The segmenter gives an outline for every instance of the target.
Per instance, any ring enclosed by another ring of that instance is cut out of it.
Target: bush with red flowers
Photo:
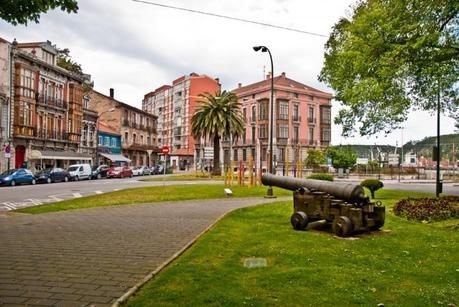
[[[428,221],[435,221],[444,220],[450,218],[459,217],[459,197],[455,196],[445,196],[447,197],[433,198],[413,198],[403,199],[394,205],[393,210],[395,215],[403,217],[409,220]]]

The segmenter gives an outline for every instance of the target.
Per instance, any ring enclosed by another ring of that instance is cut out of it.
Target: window
[[[252,140],[252,144],[255,144],[256,142],[256,128],[254,125],[252,128],[252,136],[251,134]]]
[[[261,102],[260,101],[259,110],[259,119],[262,120],[267,120],[268,118],[268,101],[266,100]]]
[[[299,106],[296,104],[294,104],[293,107],[293,121],[299,121]]]
[[[329,128],[323,128],[322,131],[321,136],[321,140],[325,142],[330,142],[331,138],[331,129]]]
[[[110,137],[106,136],[105,139],[104,145],[106,146],[110,146]]]
[[[140,143],[143,144],[144,144],[144,137],[142,134],[140,137]]]
[[[297,100],[299,98],[299,94],[298,93],[294,93],[294,96]]]
[[[313,127],[309,127],[308,132],[308,134],[309,144],[313,144],[314,136],[314,129]]]
[[[288,138],[288,124],[281,124],[283,125],[278,125],[278,138]]]
[[[124,141],[127,143],[129,140],[129,136],[128,132],[125,132]]]
[[[242,159],[243,161],[247,161],[247,151],[248,150],[244,149],[242,151]]]
[[[308,109],[308,121],[309,123],[313,123],[315,122],[314,115],[314,108],[313,106],[309,106]]]
[[[285,148],[280,148],[278,149],[279,151],[278,161],[280,162],[284,161],[285,157]]]
[[[289,108],[288,101],[280,101],[279,104],[279,119],[288,119]]]
[[[86,125],[83,127],[83,131],[82,140],[83,141],[85,142],[87,138],[88,128]]]
[[[21,70],[20,84],[21,86],[20,93],[21,95],[29,98],[34,98],[34,93],[35,73],[31,70],[23,68]]]
[[[264,124],[259,126],[259,138],[267,138],[268,136],[267,124]]]
[[[294,127],[293,143],[296,143],[294,144],[298,143],[299,139],[299,129],[298,127]]]
[[[239,150],[235,149],[233,151],[233,159],[234,161],[238,161],[238,151]]]
[[[252,110],[251,121],[254,122],[255,122],[256,118],[256,105],[252,105]]]
[[[246,108],[244,108],[242,109],[243,113],[242,111],[243,116],[243,120],[246,121],[246,115],[247,111],[246,113]]]
[[[330,124],[331,122],[331,109],[328,107],[322,107],[321,110],[321,122],[325,124]]]
[[[102,136],[99,136],[98,139],[98,145],[100,146],[104,145],[102,143]]]

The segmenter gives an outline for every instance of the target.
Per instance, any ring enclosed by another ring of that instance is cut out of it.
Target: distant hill
[[[432,158],[432,149],[436,144],[436,137],[432,136],[416,141],[409,141],[403,145],[403,154],[410,152],[416,153],[417,157],[423,156],[427,158]],[[385,145],[350,145],[353,150],[357,153],[358,157],[371,159],[371,150],[373,153],[373,159],[378,159],[378,147],[381,152],[386,153],[395,153],[395,146]],[[441,136],[441,155],[443,159],[452,159],[453,155],[453,145],[455,148],[456,159],[459,159],[459,134],[449,134]],[[396,153],[401,154],[401,147],[397,147]]]

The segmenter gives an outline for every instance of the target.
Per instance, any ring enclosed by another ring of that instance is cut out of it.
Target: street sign
[[[388,164],[391,165],[398,165],[399,163],[399,154],[389,154],[388,157]]]
[[[205,147],[204,150],[204,159],[213,159],[214,149],[213,147]]]
[[[7,158],[11,158],[11,149],[10,144],[8,144],[4,146],[4,157]]]
[[[161,149],[162,154],[167,155],[169,154],[169,147],[167,146],[163,146]]]
[[[368,158],[357,158],[356,163],[356,164],[361,165],[367,165],[368,163]]]
[[[149,156],[152,154],[152,150],[147,150],[148,157]]]

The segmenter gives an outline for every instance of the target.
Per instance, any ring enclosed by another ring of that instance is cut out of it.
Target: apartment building
[[[205,92],[215,93],[220,90],[221,86],[218,79],[212,78],[206,75],[201,75],[194,73],[183,76],[173,81],[171,85],[164,85],[145,95],[142,105],[142,110],[158,117],[158,144],[160,147],[166,145],[171,149],[170,157],[171,165],[175,168],[186,169],[192,167],[199,155],[195,148],[201,146],[201,140],[195,140],[191,133],[191,118],[199,99],[198,95]]]
[[[127,104],[117,100],[114,97],[114,90],[110,88],[110,95],[108,96],[94,90],[90,92],[90,100],[89,104],[90,108],[98,113],[99,121],[112,129],[121,135],[121,143],[122,155],[130,161],[132,165],[137,166],[145,165],[150,167],[156,165],[159,151],[157,137],[157,116],[146,112]]]
[[[15,41],[10,44],[10,52],[11,82],[10,86],[12,101],[11,109],[9,114],[12,119],[11,143],[13,148],[12,153],[12,159],[15,167],[27,167],[33,170],[51,166],[64,167],[77,162],[92,162],[92,157],[88,154],[79,151],[82,133],[83,111],[83,83],[89,80],[87,75],[71,72],[57,66],[57,50],[49,41],[45,42],[19,43]]]
[[[93,162],[97,164],[97,150],[98,146],[97,141],[97,132],[98,114],[96,111],[90,110],[89,101],[90,101],[89,92],[85,92],[83,99],[83,117],[82,128],[81,141],[79,149],[79,152],[87,155],[91,157]]]
[[[322,149],[328,146],[331,140],[331,103],[332,95],[288,78],[284,72],[274,79],[273,163],[279,167],[283,166],[286,156],[290,162],[305,159],[309,148]],[[261,160],[262,165],[266,168],[267,154],[269,149],[271,82],[269,74],[265,80],[244,86],[240,84],[233,90],[242,106],[242,114],[246,121],[246,130],[242,138],[234,142],[232,149],[232,159],[238,161],[247,161],[250,154],[256,162]],[[227,163],[230,161],[229,140],[222,140],[223,162]]]

